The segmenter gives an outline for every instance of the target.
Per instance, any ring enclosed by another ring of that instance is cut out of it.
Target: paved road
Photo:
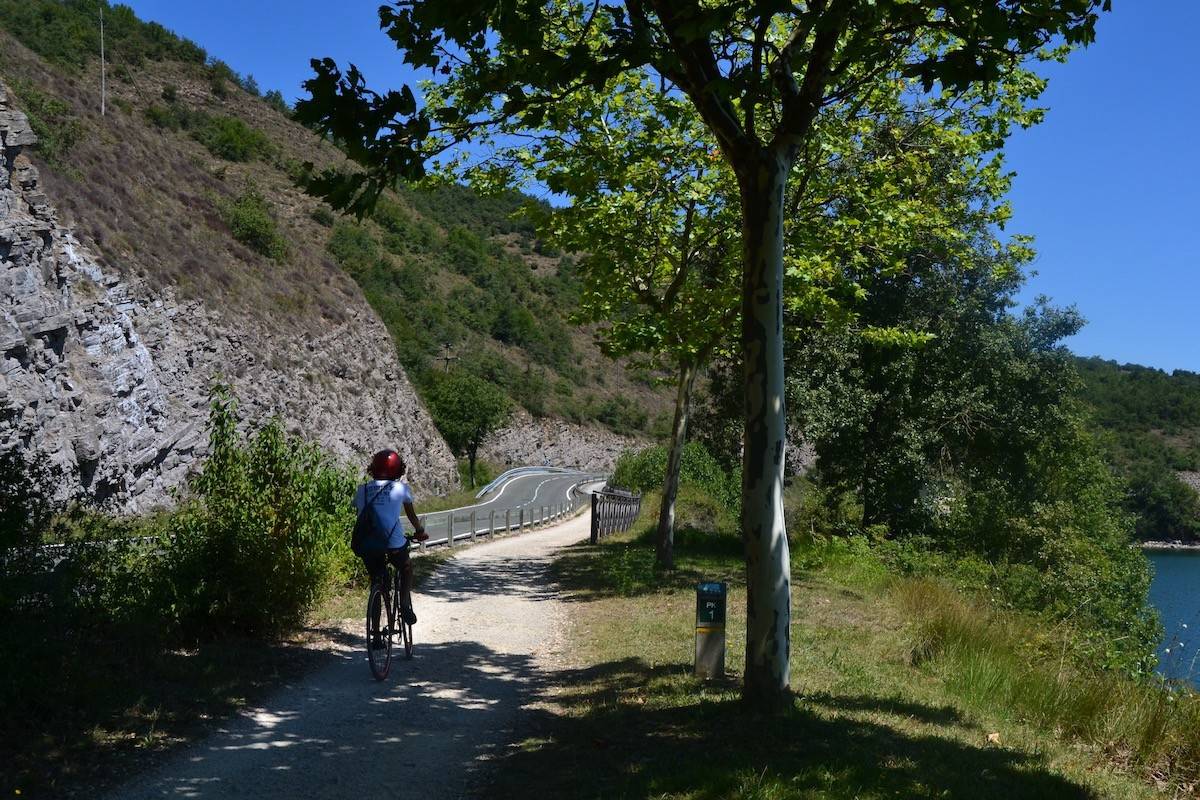
[[[558,471],[520,475],[513,478],[472,506],[446,511],[421,514],[430,539],[428,545],[446,544],[450,525],[455,539],[469,535],[472,531],[472,513],[474,513],[474,529],[476,533],[486,532],[493,528],[501,529],[506,525],[515,528],[567,514],[589,500],[585,493],[574,489],[591,477],[588,473]],[[421,510],[419,497],[416,509]]]
[[[396,661],[387,682],[374,682],[365,663],[360,620],[347,621],[344,640],[325,666],[226,723],[208,739],[186,749],[155,770],[112,792],[110,800],[265,798],[407,797],[435,800],[466,797],[488,755],[510,742],[519,713],[532,702],[545,679],[548,657],[557,648],[565,613],[547,578],[547,566],[558,548],[587,538],[589,519],[583,515],[552,527],[469,547],[441,566],[416,595],[416,653],[413,661]]]

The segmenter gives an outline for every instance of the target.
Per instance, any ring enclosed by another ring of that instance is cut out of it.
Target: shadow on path
[[[512,737],[515,712],[544,688],[528,656],[500,654],[472,641],[419,645],[413,660],[395,659],[387,681],[372,681],[358,639],[348,636],[345,642],[356,649],[336,655],[335,661],[272,697],[269,709],[248,709],[159,770],[115,792],[114,798],[174,797],[179,798],[292,797],[321,798],[404,794],[424,798],[461,797],[478,778],[481,759]]]
[[[537,601],[561,599],[561,594],[556,586],[545,579],[546,565],[545,561],[510,558],[490,560],[470,560],[459,558],[444,562],[420,587],[420,595],[453,602],[470,602],[486,596],[506,597],[510,596]]]

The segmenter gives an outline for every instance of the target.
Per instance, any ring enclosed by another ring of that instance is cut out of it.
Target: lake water
[[[1159,610],[1165,634],[1158,651],[1160,662],[1159,671],[1169,678],[1186,678],[1200,685],[1200,551],[1149,551],[1147,555],[1154,566],[1155,574],[1149,593],[1151,604]]]

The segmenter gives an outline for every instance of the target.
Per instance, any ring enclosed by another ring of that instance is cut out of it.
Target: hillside
[[[47,205],[33,229],[51,228],[52,242],[24,263],[4,261],[12,285],[42,258],[57,258],[57,276],[46,274],[36,296],[7,293],[4,308],[15,341],[39,338],[24,317],[73,316],[77,325],[52,329],[64,342],[39,365],[10,347],[0,445],[15,443],[42,451],[86,493],[132,510],[162,501],[206,446],[198,432],[212,381],[230,382],[250,418],[281,415],[288,429],[316,439],[339,455],[356,458],[387,441],[407,452],[417,484],[438,492],[458,482],[452,460],[418,399],[421,384],[436,365],[466,368],[498,384],[524,409],[505,439],[526,444],[515,460],[540,459],[594,433],[601,443],[588,457],[607,463],[628,439],[614,432],[641,432],[661,422],[667,402],[650,375],[612,368],[587,332],[569,323],[574,293],[572,260],[540,250],[529,229],[510,218],[523,198],[482,199],[459,187],[391,196],[375,222],[342,220],[299,188],[308,162],[320,168],[343,163],[339,152],[290,119],[278,93],[259,96],[257,87],[195,45],[114,5],[106,17],[109,60],[107,114],[99,114],[97,32],[91,24],[94,2],[0,2],[0,74],[13,112],[27,118],[38,145],[9,153],[8,165],[28,159]],[[99,354],[86,333],[99,314],[114,337],[104,340],[114,353]],[[100,278],[83,280],[62,253],[78,252]],[[123,384],[136,372],[136,390]]]
[[[1146,539],[1200,539],[1200,428],[1200,374],[1181,370],[1169,373],[1154,368],[1084,357],[1076,361],[1083,380],[1082,398],[1090,409],[1113,469],[1129,482],[1128,508],[1138,516],[1138,535]]]

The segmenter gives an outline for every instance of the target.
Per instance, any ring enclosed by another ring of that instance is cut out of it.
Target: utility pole
[[[104,24],[104,18],[103,13],[105,2],[100,3],[100,44],[101,66],[101,110],[102,118],[106,113],[106,72],[105,49]]]
[[[449,372],[450,362],[458,360],[457,356],[450,355],[450,343],[445,343],[442,347],[442,355],[437,357],[436,360],[442,361],[444,366],[444,371]]]

